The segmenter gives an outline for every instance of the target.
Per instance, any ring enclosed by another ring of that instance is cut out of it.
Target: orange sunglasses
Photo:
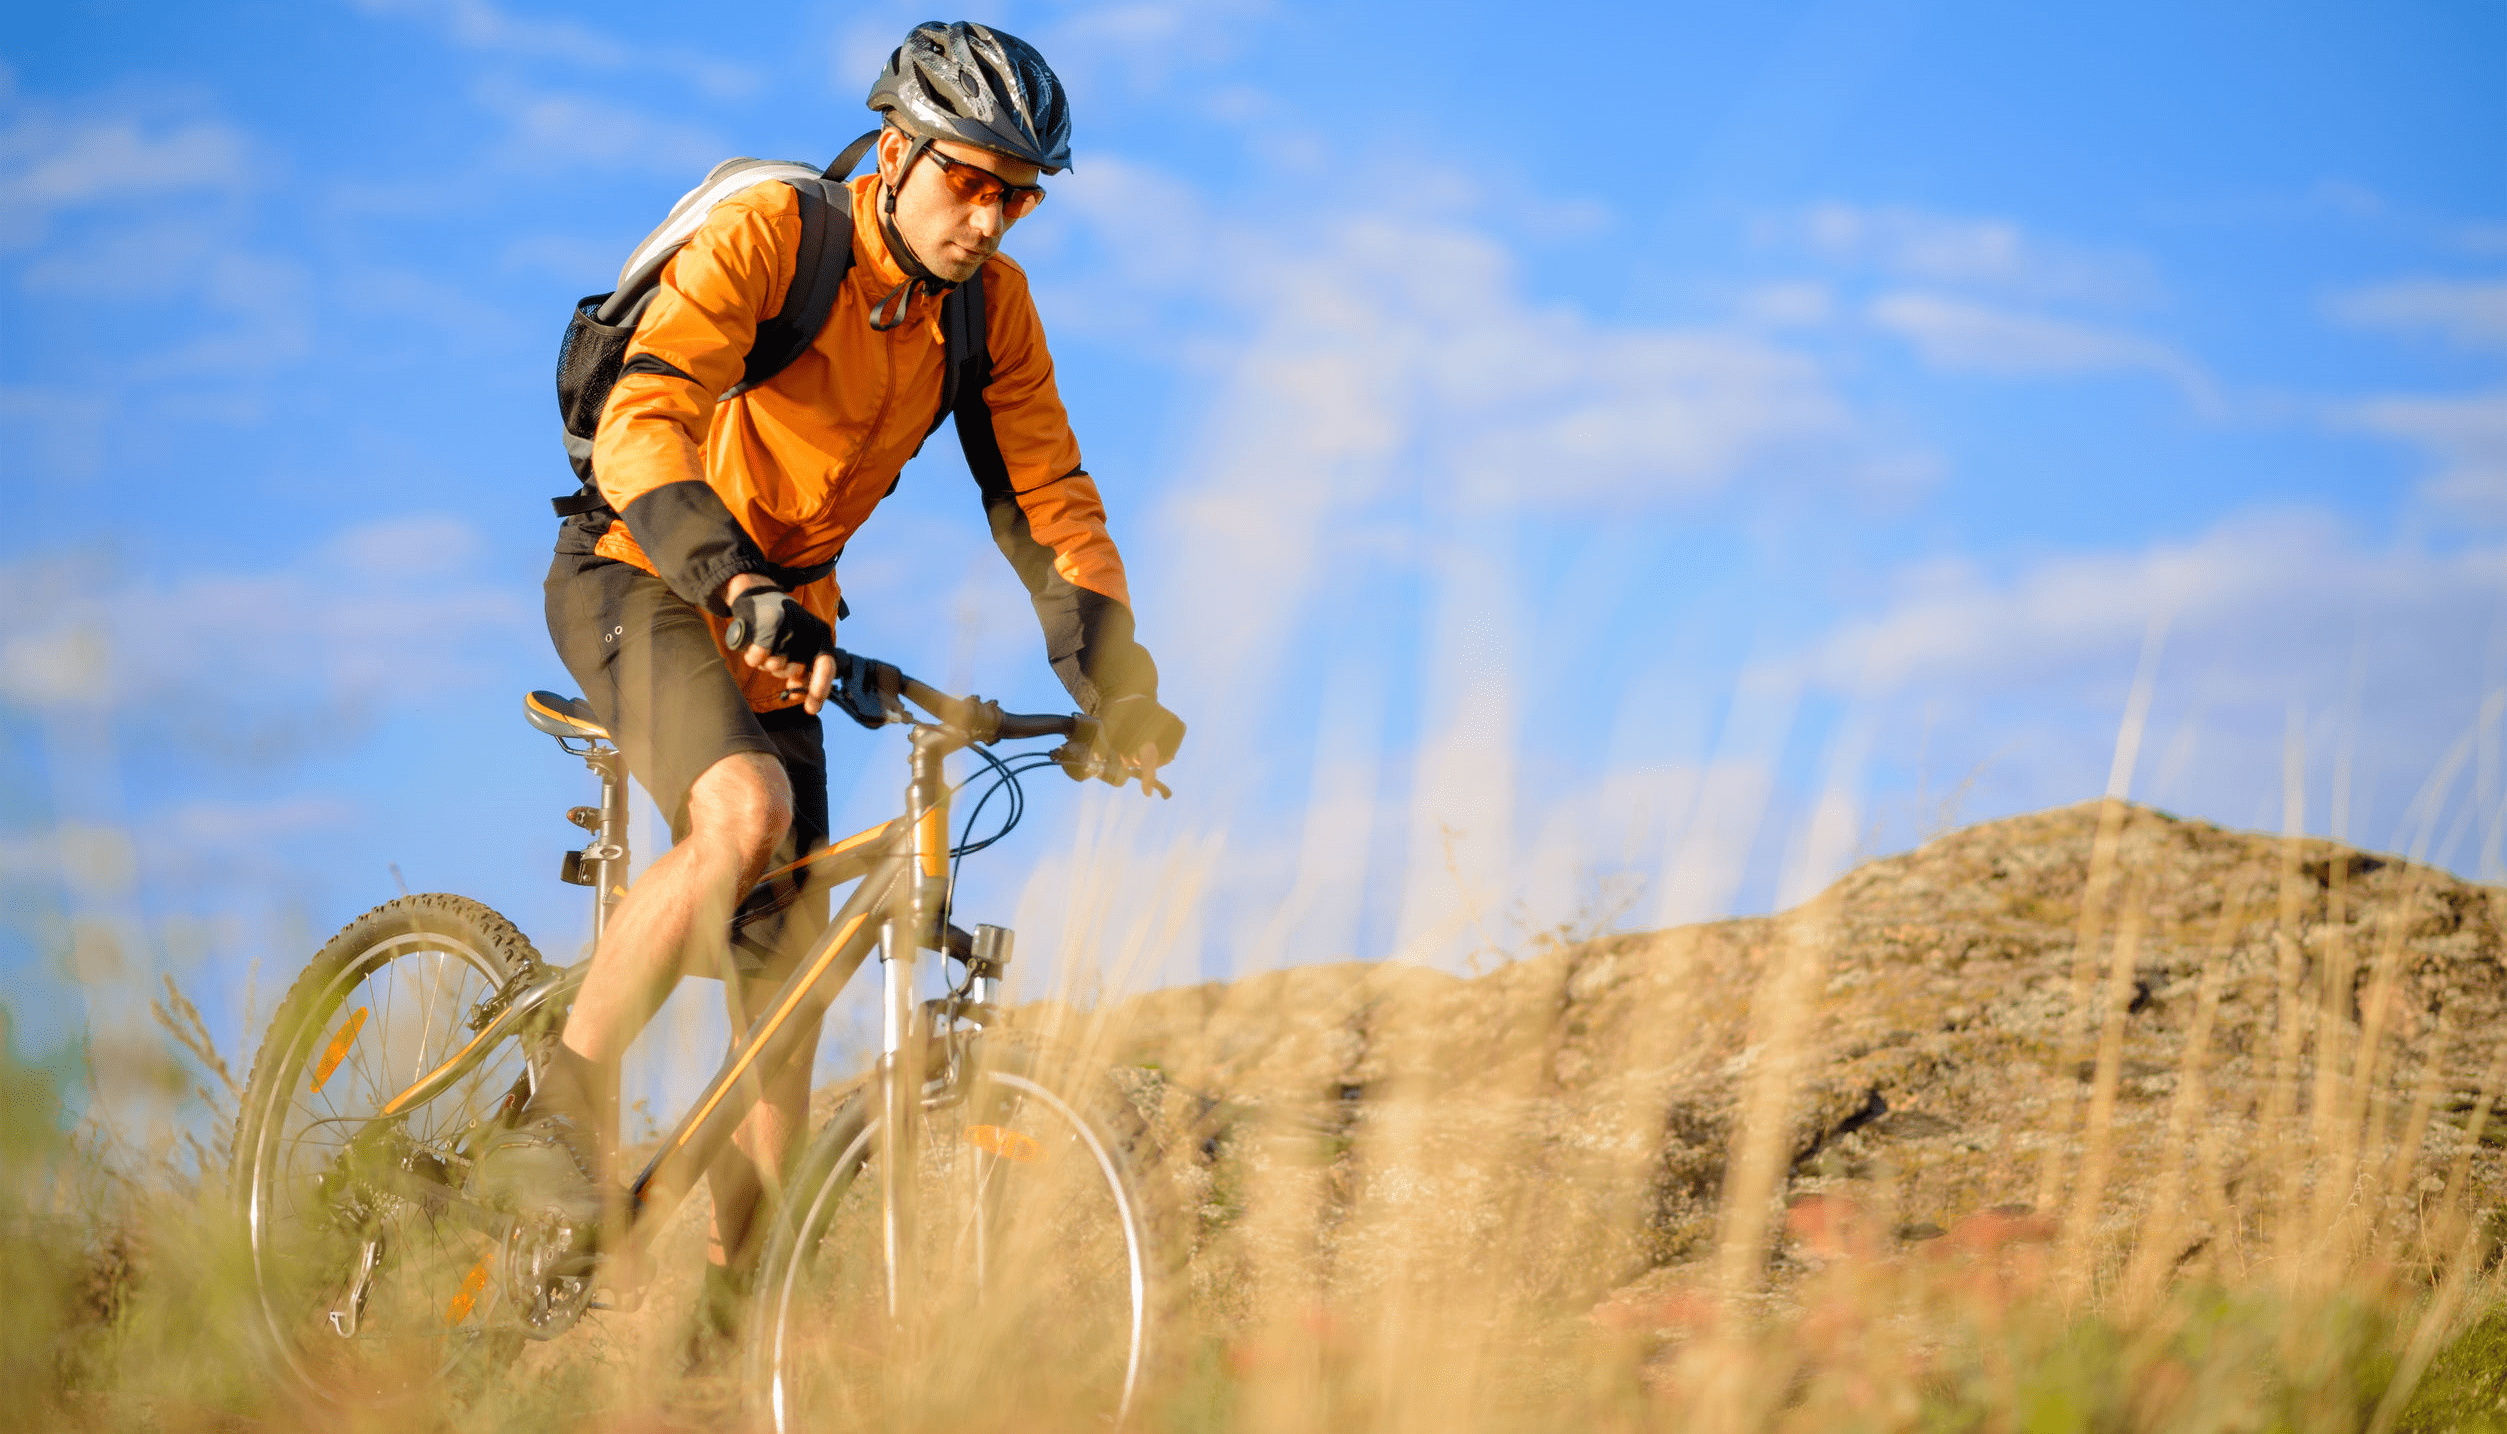
[[[1017,186],[974,164],[949,158],[934,148],[927,148],[924,156],[937,164],[942,181],[957,199],[970,205],[985,206],[1000,203],[1004,220],[1017,220],[1032,212],[1044,199],[1046,192],[1042,186]]]

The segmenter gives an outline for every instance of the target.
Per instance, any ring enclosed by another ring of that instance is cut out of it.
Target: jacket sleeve
[[[798,202],[789,186],[770,182],[723,201],[661,272],[658,289],[639,324],[596,434],[593,459],[596,482],[664,581],[685,601],[723,616],[714,595],[737,573],[769,571],[765,556],[705,479],[702,445],[719,395],[739,382],[759,321],[777,311],[792,276],[799,227]]]
[[[990,370],[988,381],[959,396],[955,419],[969,466],[978,484],[993,537],[1027,588],[1043,629],[1049,662],[1082,710],[1096,714],[1117,696],[1157,695],[1155,663],[1135,639],[1126,579],[1097,487],[1085,470],[1055,383],[1051,358],[1022,271],[996,257],[983,271]]]

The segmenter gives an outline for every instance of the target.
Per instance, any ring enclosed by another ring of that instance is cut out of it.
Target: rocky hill
[[[2092,1257],[2111,1267],[2145,1228],[2169,1241],[2172,1261],[2250,1259],[2275,1232],[2363,1218],[2402,1252],[2452,1170],[2475,1212],[2507,1190],[2507,1128],[2469,1139],[2507,1052],[2507,891],[2332,844],[2238,833],[2133,806],[2110,812],[2111,860],[2096,860],[2103,807],[2093,803],[1968,828],[1858,869],[1797,911],[1596,941],[1519,960],[1471,980],[1411,966],[1357,963],[1304,967],[1138,996],[1101,1015],[1115,1058],[1133,1068],[1189,1207],[1197,1287],[1236,1300],[1258,1266],[1329,1291],[1366,1290],[1430,1263],[1464,1261],[1569,1300],[1695,1274],[1713,1252],[1739,1112],[1764,1059],[1798,1051],[1773,1199],[1848,1192],[1901,1242],[1923,1241],[1980,1210],[2029,1204],[2049,1220],[2091,1213]],[[2166,1224],[2143,1225],[2154,1197],[2168,1205]]]

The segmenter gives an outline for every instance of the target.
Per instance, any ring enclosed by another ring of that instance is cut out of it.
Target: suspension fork
[[[880,951],[883,979],[882,1046],[877,1083],[884,1148],[877,1164],[886,1277],[885,1302],[891,1322],[902,1322],[917,1279],[912,1263],[915,1246],[914,1175],[919,1164],[921,1098],[925,1083],[924,1058],[928,1045],[915,989],[915,972],[921,950],[940,948],[949,872],[949,791],[943,768],[945,756],[964,742],[944,729],[918,726],[913,732],[906,816],[913,858],[903,887],[902,909],[892,909],[881,930]]]

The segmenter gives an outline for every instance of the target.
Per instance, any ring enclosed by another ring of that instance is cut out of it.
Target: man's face
[[[960,199],[942,179],[939,166],[926,159],[917,162],[900,187],[896,180],[912,141],[893,128],[883,131],[878,146],[880,174],[896,193],[894,224],[910,248],[937,277],[952,282],[968,281],[996,251],[1013,220],[1005,219],[1000,203],[973,204]],[[951,160],[980,168],[1012,186],[1034,186],[1040,177],[1040,168],[979,147],[939,140],[930,147]]]

